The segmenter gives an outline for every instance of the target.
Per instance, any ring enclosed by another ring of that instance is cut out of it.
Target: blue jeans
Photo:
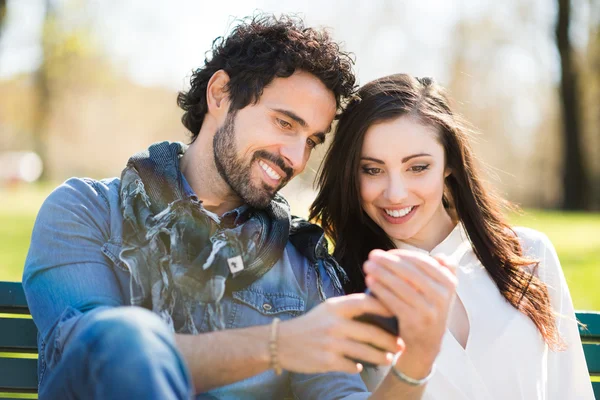
[[[49,375],[44,377],[46,383],[39,394],[39,399],[190,399],[192,395],[190,378],[183,360],[175,346],[173,335],[159,318],[151,312],[139,307],[124,306],[122,307],[99,307],[82,315],[71,333],[70,344],[56,366],[49,371]],[[70,313],[78,312],[71,308]]]

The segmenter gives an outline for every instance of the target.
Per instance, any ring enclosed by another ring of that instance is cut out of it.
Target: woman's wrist
[[[396,363],[392,367],[403,374],[416,380],[424,379],[431,373],[437,354],[437,352],[435,355],[412,352],[406,349],[403,353],[396,357]]]

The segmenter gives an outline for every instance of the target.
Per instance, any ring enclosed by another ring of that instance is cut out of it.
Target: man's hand
[[[422,378],[428,374],[441,346],[441,342],[446,329],[449,312],[458,282],[455,272],[456,268],[448,261],[412,251],[402,250],[373,250],[364,265],[367,285],[379,300],[399,319],[400,335],[404,343],[405,349],[397,364],[398,369],[415,379]]]
[[[303,316],[281,323],[279,328],[278,345],[279,360],[282,368],[289,371],[304,373],[320,373],[334,371],[353,373],[360,372],[361,366],[350,359],[361,360],[378,365],[389,365],[393,354],[399,350],[398,338],[375,326],[353,320],[354,317],[367,313],[389,317],[393,315],[378,300],[364,294],[354,294],[346,296],[329,299]]]

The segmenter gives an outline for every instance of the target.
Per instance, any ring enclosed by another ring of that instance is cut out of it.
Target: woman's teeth
[[[402,217],[408,214],[414,207],[415,206],[411,206],[401,209],[393,209],[395,210],[384,209],[387,215],[388,215],[395,218]]]

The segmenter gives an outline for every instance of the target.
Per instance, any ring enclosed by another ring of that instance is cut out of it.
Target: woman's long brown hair
[[[310,210],[310,219],[319,222],[335,246],[334,255],[349,277],[345,287],[347,293],[362,292],[365,288],[362,265],[372,249],[393,249],[394,244],[381,228],[361,209],[358,176],[360,155],[366,131],[374,124],[408,115],[426,125],[434,127],[439,133],[439,139],[445,150],[446,163],[452,172],[445,180],[444,204],[463,224],[476,255],[506,300],[518,310],[531,319],[551,349],[558,350],[563,347],[552,310],[546,285],[536,275],[538,261],[524,257],[519,239],[503,215],[503,207],[511,205],[483,186],[468,138],[469,129],[451,109],[443,89],[429,78],[420,79],[404,74],[397,74],[372,81],[361,88],[356,99],[350,102],[341,117],[331,146],[322,163],[317,180],[319,192]]]

